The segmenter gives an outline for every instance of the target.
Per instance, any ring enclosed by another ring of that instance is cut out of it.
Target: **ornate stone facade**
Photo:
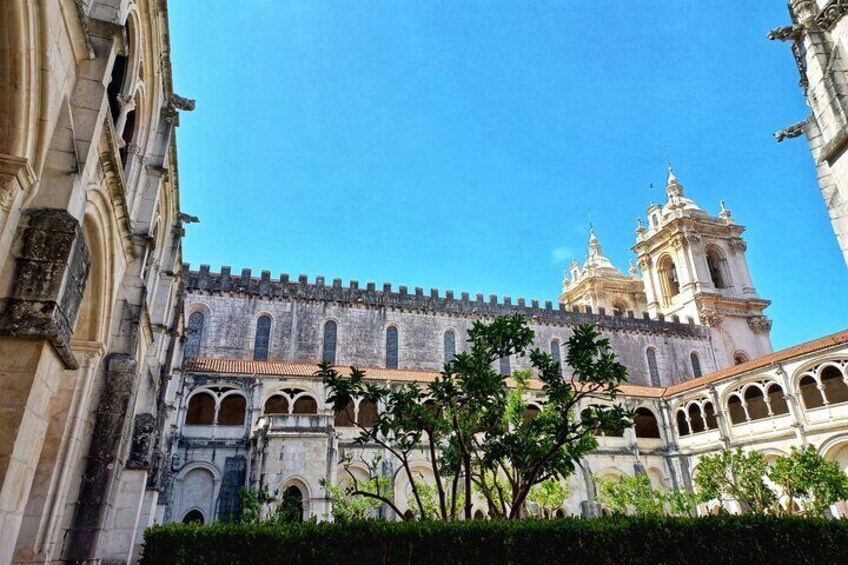
[[[155,519],[159,494],[164,394],[182,327],[182,309],[178,293],[181,258],[181,227],[174,133],[179,110],[191,105],[173,94],[171,84],[166,3],[159,0],[96,0],[35,2],[10,0],[0,3],[0,388],[0,563],[89,562],[130,562],[137,553],[143,529]]]
[[[848,160],[845,156],[845,149],[848,144],[848,98],[848,61],[845,54],[848,47],[848,3],[844,0],[792,0],[789,5],[790,15],[793,25],[773,30],[769,35],[769,40],[792,41],[792,51],[800,76],[799,82],[811,113],[807,118],[775,134],[778,141],[805,133],[817,168],[819,186],[835,233],[845,260],[848,265]]]

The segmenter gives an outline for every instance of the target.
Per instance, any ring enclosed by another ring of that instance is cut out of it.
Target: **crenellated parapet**
[[[478,293],[473,295],[464,291],[457,296],[453,290],[442,291],[431,287],[427,293],[423,287],[394,286],[390,282],[378,286],[370,280],[363,287],[358,280],[351,280],[345,285],[339,277],[328,282],[324,276],[317,276],[311,280],[301,273],[295,280],[285,273],[273,279],[269,270],[262,270],[259,277],[254,277],[251,269],[242,269],[239,274],[233,274],[231,267],[223,266],[219,272],[211,272],[209,265],[201,265],[199,270],[191,270],[190,265],[183,264],[183,281],[188,292],[226,293],[252,295],[267,299],[321,301],[369,307],[391,308],[463,316],[493,316],[518,313],[540,323],[556,325],[573,325],[589,323],[613,329],[671,333],[699,338],[708,336],[708,328],[694,324],[692,319],[681,321],[677,316],[667,319],[662,315],[651,318],[647,312],[638,318],[633,311],[612,315],[600,307],[596,313],[591,307],[583,307],[582,311],[576,306],[569,309],[564,304],[521,298],[513,301],[512,297]]]

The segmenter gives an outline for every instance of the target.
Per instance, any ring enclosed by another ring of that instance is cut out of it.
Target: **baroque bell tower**
[[[771,302],[759,297],[752,282],[745,255],[746,244],[741,236],[745,228],[735,222],[722,201],[717,218],[712,216],[684,194],[684,188],[669,166],[666,190],[668,201],[663,205],[651,204],[647,210],[647,228],[640,218],[637,230],[637,244],[633,247],[642,273],[649,314],[670,317],[676,315],[684,322],[691,318],[696,323],[710,327],[718,367],[723,368],[770,353],[772,349],[769,335],[771,322],[762,312]]]

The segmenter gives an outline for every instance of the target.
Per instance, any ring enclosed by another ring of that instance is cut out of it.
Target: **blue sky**
[[[663,200],[666,162],[669,157],[689,196],[714,214],[722,198],[747,230],[749,264],[760,295],[772,300],[773,342],[777,349],[846,328],[848,317],[848,276],[818,190],[811,156],[803,138],[775,143],[772,133],[807,116],[789,45],[766,41],[768,29],[788,23],[785,1],[658,2],[654,0],[578,2],[371,1],[367,2],[179,0],[169,5],[176,92],[197,99],[197,110],[183,115],[178,133],[182,208],[202,221],[189,227],[183,256],[196,268],[201,263],[263,270],[365,281],[554,300],[571,257],[584,258],[589,214],[606,253],[624,271],[633,253],[635,220],[653,200]]]

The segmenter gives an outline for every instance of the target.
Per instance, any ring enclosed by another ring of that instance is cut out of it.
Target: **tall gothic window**
[[[204,314],[201,312],[194,312],[189,317],[189,321],[187,331],[186,343],[183,355],[187,358],[199,357],[204,323]]]
[[[398,329],[394,326],[389,326],[386,331],[386,367],[392,369],[398,369]]]
[[[649,372],[650,382],[651,386],[660,386],[660,381],[658,368],[656,355],[656,351],[652,346],[646,350],[646,355]]]
[[[456,338],[455,334],[453,330],[447,330],[444,334],[443,342],[444,356],[444,364],[450,363],[456,355]]]
[[[696,378],[701,377],[702,373],[699,356],[696,352],[690,352],[690,359],[692,367],[693,375]]]
[[[501,375],[511,375],[511,371],[510,360],[509,356],[505,356],[500,358],[499,363],[499,370]]]
[[[271,317],[268,315],[264,315],[259,317],[257,321],[254,345],[254,360],[260,360],[264,361],[268,359],[271,324]]]
[[[553,339],[550,344],[550,350],[551,356],[554,361],[555,362],[560,365],[562,364],[561,359],[561,346],[559,340]]]
[[[325,321],[324,330],[323,343],[322,360],[331,364],[336,364],[337,323],[332,320]]]

